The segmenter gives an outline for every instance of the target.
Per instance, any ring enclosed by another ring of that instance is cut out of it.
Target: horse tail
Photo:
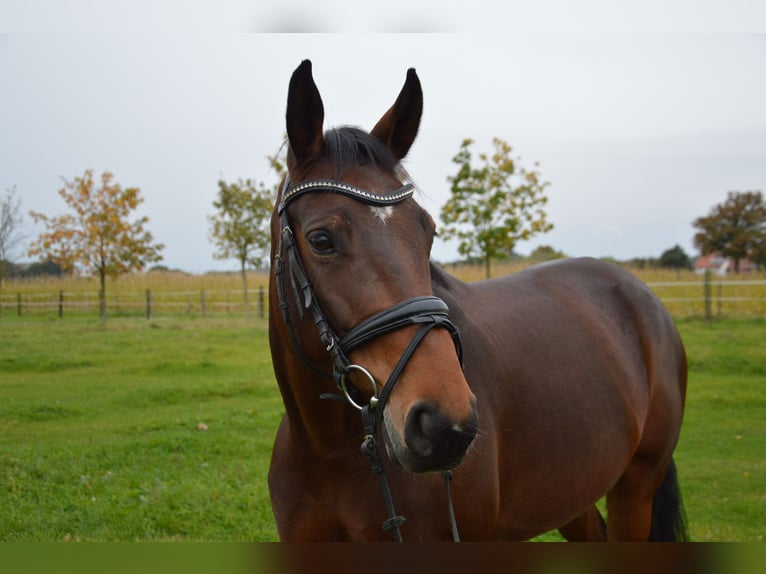
[[[653,497],[652,518],[649,541],[678,542],[688,541],[688,536],[685,513],[677,476],[675,463],[671,458],[671,463],[665,477]]]

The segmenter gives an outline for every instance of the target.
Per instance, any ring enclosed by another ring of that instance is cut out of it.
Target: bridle
[[[399,529],[405,518],[396,514],[376,444],[375,433],[390,394],[407,364],[419,345],[430,331],[438,327],[447,329],[452,338],[462,367],[462,348],[458,328],[449,320],[449,309],[443,300],[434,296],[421,296],[408,299],[372,316],[353,328],[341,339],[336,335],[320,306],[301,259],[286,208],[302,196],[311,193],[336,193],[372,206],[382,207],[395,205],[413,197],[414,187],[410,182],[387,195],[377,195],[363,189],[340,181],[325,179],[310,180],[291,186],[287,176],[280,192],[280,202],[277,210],[280,228],[280,238],[275,257],[275,276],[281,315],[288,329],[293,347],[303,363],[314,373],[324,377],[332,377],[350,405],[361,412],[364,430],[362,450],[371,461],[374,471],[379,477],[390,517],[383,524],[384,530],[393,530],[396,541],[402,541]],[[347,358],[350,352],[382,335],[412,325],[419,327],[379,393],[374,378],[363,366],[354,364]],[[322,343],[334,362],[332,373],[327,373],[318,367],[307,357],[298,340],[290,315],[284,275],[289,277],[298,315],[302,320],[305,310],[310,311]],[[358,372],[371,383],[373,392],[368,404],[362,404],[361,393],[348,384],[348,375],[353,372]],[[444,475],[447,490],[453,538],[459,540],[449,490],[451,475],[448,470]],[[323,394],[321,398],[335,398],[339,396]]]
[[[363,406],[352,396],[346,381],[350,371],[359,371],[372,380],[371,376],[364,367],[352,364],[347,356],[351,351],[384,334],[412,325],[419,325],[420,329],[408,346],[384,386],[379,397],[373,380],[373,394],[370,405],[382,412],[388,397],[407,363],[426,334],[436,327],[446,328],[452,337],[462,366],[462,346],[457,328],[449,319],[449,309],[444,301],[434,296],[421,296],[405,300],[367,319],[340,338],[335,333],[322,310],[301,260],[287,213],[288,205],[304,194],[320,192],[329,192],[344,195],[373,206],[392,206],[413,196],[414,188],[412,184],[408,184],[388,195],[376,195],[357,187],[333,180],[321,179],[304,182],[291,187],[286,179],[282,190],[278,213],[280,220],[280,241],[275,260],[275,270],[280,309],[291,336],[293,346],[305,364],[317,374],[333,377],[351,405],[360,410]],[[298,342],[290,316],[285,286],[285,270],[289,276],[299,315],[302,319],[304,309],[311,312],[322,343],[333,360],[333,374],[327,374],[315,366],[306,356]]]

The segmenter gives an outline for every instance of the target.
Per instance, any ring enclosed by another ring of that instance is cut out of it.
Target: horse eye
[[[334,245],[332,239],[328,233],[323,231],[318,231],[308,235],[308,241],[313,251],[318,254],[322,255],[326,255],[330,253],[334,250]]]

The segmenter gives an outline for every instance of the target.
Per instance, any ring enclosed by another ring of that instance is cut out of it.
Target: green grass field
[[[148,323],[140,320],[118,319],[101,326],[98,321],[2,321],[0,333],[0,540],[267,540],[275,538],[265,480],[274,432],[282,411],[271,368],[265,324],[229,319]]]
[[[267,541],[276,539],[265,480],[274,433],[283,410],[271,368],[265,320],[226,317],[157,319],[114,318],[103,324],[96,319],[3,316],[0,320],[0,541],[125,541],[146,540]],[[690,380],[686,417],[676,457],[693,540],[763,541],[766,505],[766,321],[745,319],[715,321],[712,325],[691,319],[678,322],[690,357]]]

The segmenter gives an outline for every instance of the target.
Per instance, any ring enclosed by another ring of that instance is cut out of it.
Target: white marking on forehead
[[[369,206],[373,213],[384,225],[393,213],[393,206]]]

